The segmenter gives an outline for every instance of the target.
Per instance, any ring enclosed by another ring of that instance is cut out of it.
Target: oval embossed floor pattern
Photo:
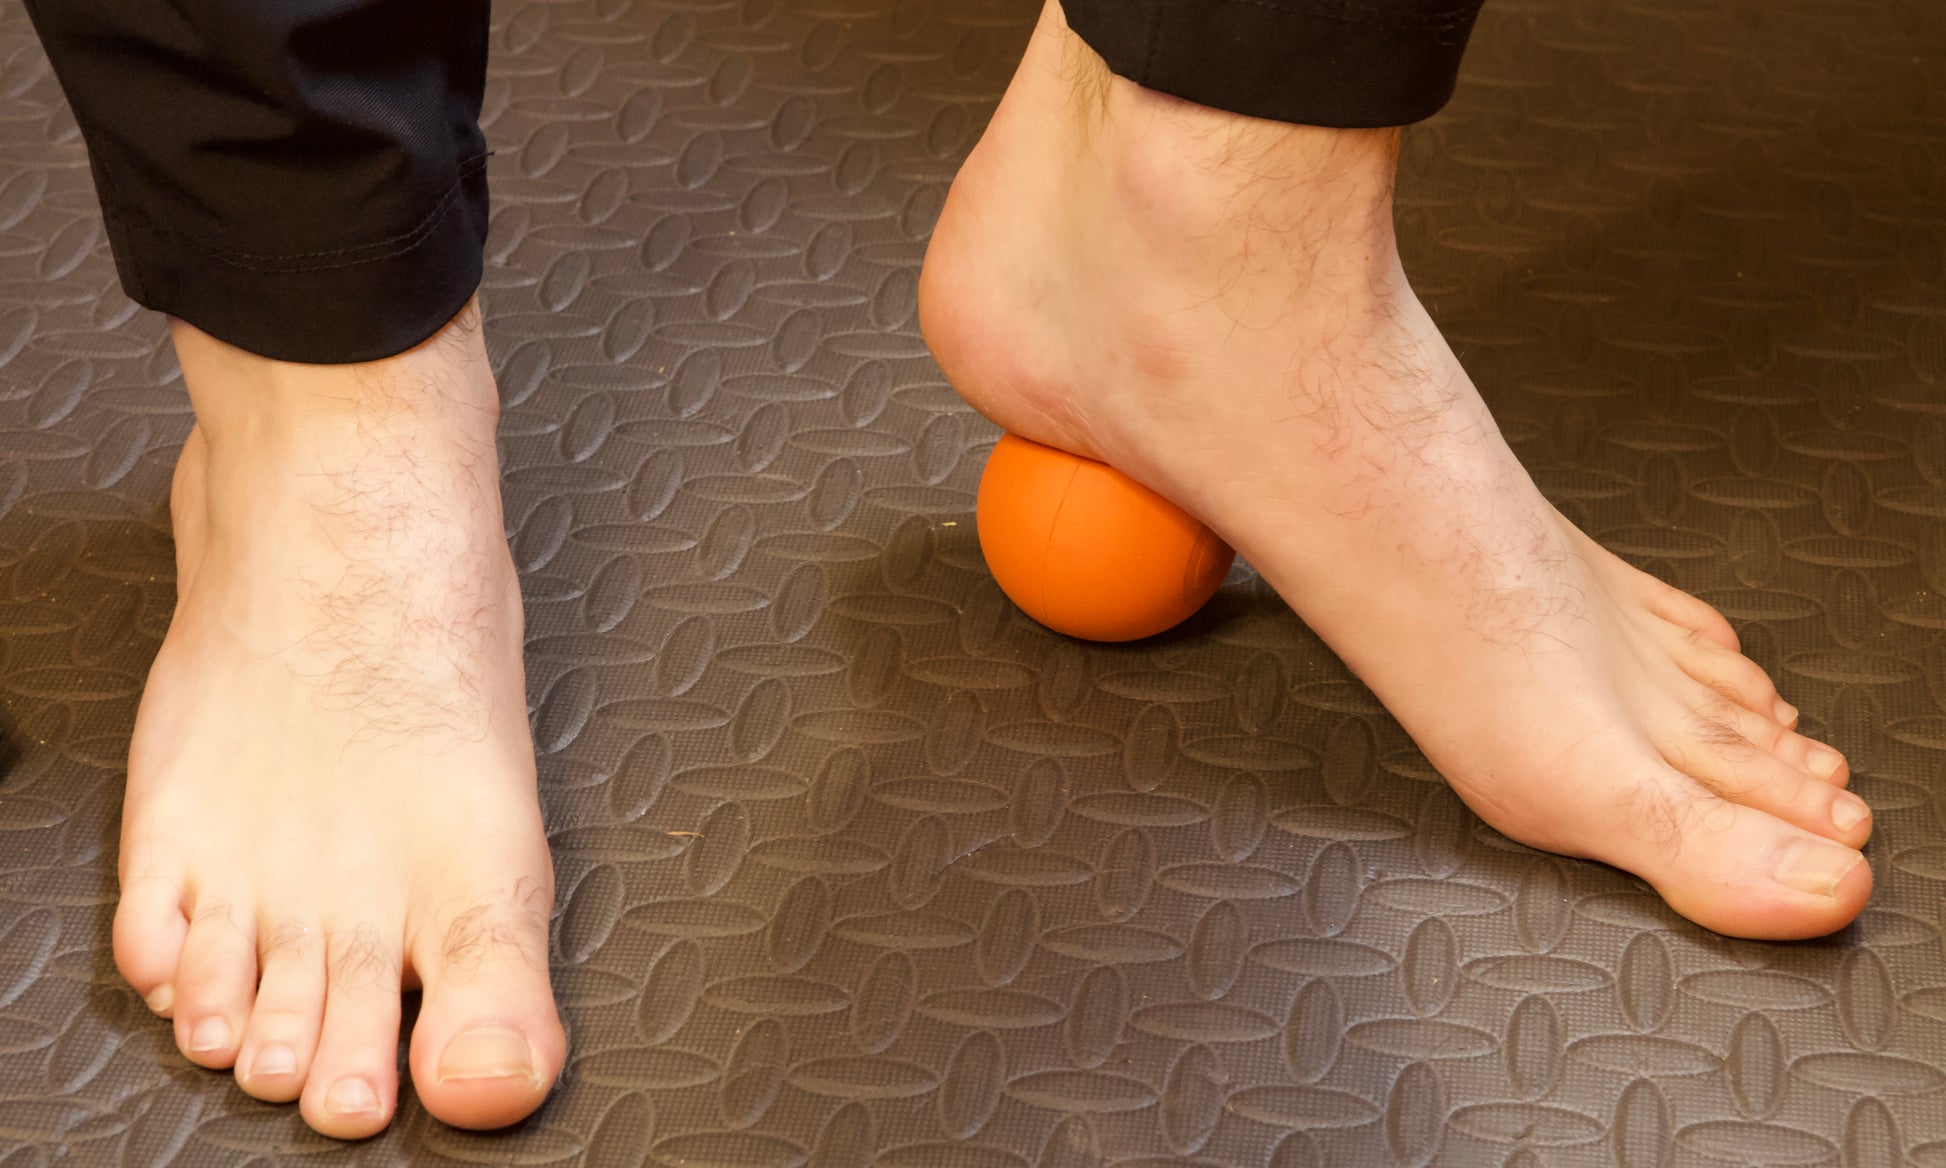
[[[1370,695],[1242,564],[1204,616],[1162,640],[1108,648],[1060,640],[1011,610],[983,569],[970,518],[978,472],[996,433],[943,384],[915,325],[916,275],[947,184],[993,108],[1034,18],[1026,0],[496,0],[486,110],[495,203],[482,304],[501,385],[508,530],[525,585],[531,701],[559,887],[552,962],[573,1048],[560,1090],[535,1118],[506,1135],[456,1133],[404,1098],[397,1124],[366,1145],[337,1146],[184,1060],[111,965],[115,828],[134,702],[174,601],[165,487],[191,419],[161,323],[118,292],[78,133],[17,0],[0,4],[0,1167],[489,1164],[750,1168],[1423,1165],[1946,1165],[1946,11],[1926,0],[1490,0],[1452,107],[1405,138],[1397,222],[1415,281],[1543,488],[1576,522],[1633,562],[1719,605],[1817,735],[1843,748],[1876,815],[1873,903],[1845,933],[1803,945],[1729,942],[1680,921],[1626,876],[1516,847],[1465,812]]]

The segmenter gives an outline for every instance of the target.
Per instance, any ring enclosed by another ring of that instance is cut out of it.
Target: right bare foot
[[[503,1126],[537,1108],[560,1070],[565,1043],[549,988],[546,942],[554,882],[538,809],[522,677],[522,608],[501,518],[494,435],[499,403],[472,307],[439,335],[404,355],[360,366],[297,366],[256,358],[178,323],[172,333],[199,420],[177,465],[172,502],[179,571],[177,611],[148,678],[131,748],[113,948],[122,974],[173,1027],[184,1056],[205,1068],[231,1068],[244,1091],[273,1103],[299,1099],[304,1119],[323,1134],[356,1139],[383,1129],[395,1110],[402,989],[424,987],[409,1059],[419,1098],[436,1117],[463,1127]]]
[[[934,234],[921,284],[921,323],[943,370],[973,405],[1010,432],[1110,463],[1206,520],[1247,558],[1375,691],[1475,812],[1509,836],[1537,847],[1608,862],[1646,878],[1678,912],[1720,932],[1767,939],[1822,935],[1850,921],[1865,904],[1872,879],[1860,853],[1871,823],[1837,751],[1795,733],[1795,716],[1716,610],[1622,562],[1572,526],[1537,491],[1404,278],[1390,227],[1396,131],[1336,131],[1255,121],[1175,101],[1110,75],[1050,4],[991,126],[957,178]]]

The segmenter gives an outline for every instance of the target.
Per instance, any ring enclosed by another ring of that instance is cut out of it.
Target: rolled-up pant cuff
[[[103,199],[104,215],[118,272],[128,296],[143,306],[182,319],[226,343],[275,360],[322,364],[361,362],[396,355],[426,340],[461,311],[480,285],[488,200],[484,157],[462,166],[460,177],[416,226],[391,238],[361,247],[293,255],[259,255],[222,251],[146,222],[140,214]]]
[[[1063,0],[1067,22],[1116,74],[1144,87],[1229,112],[1278,121],[1339,128],[1397,127],[1429,117],[1449,101],[1480,0]]]
[[[462,309],[479,284],[487,216],[486,145],[477,122],[484,91],[489,31],[489,0],[27,0],[27,8],[85,139],[119,275],[132,300],[183,320],[225,342],[272,359],[327,364],[381,359],[423,342]]]

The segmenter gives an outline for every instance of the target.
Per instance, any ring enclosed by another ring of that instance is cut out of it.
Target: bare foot
[[[940,365],[970,403],[1009,431],[1113,464],[1206,520],[1258,569],[1381,698],[1474,811],[1507,835],[1536,847],[1609,862],[1647,878],[1678,912],[1723,933],[1774,939],[1825,934],[1854,918],[1868,897],[1871,876],[1858,851],[1871,827],[1838,752],[1795,733],[1796,716],[1713,608],[1630,567],[1583,535],[1541,497],[1403,276],[1390,227],[1396,131],[1336,131],[1255,121],[1176,101],[1111,76],[1050,4],[991,126],[957,178],[933,237],[921,286],[921,323]]]
[[[177,610],[144,692],[131,750],[114,943],[120,971],[173,1026],[183,1054],[206,1068],[233,1068],[240,1087],[262,1100],[300,1102],[306,1122],[327,1135],[356,1138],[382,1130],[395,1112],[402,989],[424,987],[409,1060],[418,1096],[435,1116],[462,1127],[497,1127],[528,1115],[543,1099],[561,1067],[565,1042],[548,985],[547,932],[554,884],[538,809],[522,677],[522,607],[500,513],[494,434],[499,409],[473,308],[409,354],[361,366],[296,366],[250,356],[179,323],[172,330],[199,420],[180,458],[171,498],[179,565]]]

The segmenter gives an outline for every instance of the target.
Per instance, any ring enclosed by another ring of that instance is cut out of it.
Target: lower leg
[[[1678,911],[1721,931],[1774,938],[1829,932],[1857,914],[1871,883],[1857,850],[1870,826],[1836,753],[1795,733],[1792,712],[1711,608],[1625,565],[1575,529],[1541,497],[1403,276],[1390,226],[1395,131],[1328,130],[1239,117],[1172,99],[1111,76],[1050,3],[1009,92],[947,199],[921,282],[922,324],[944,371],[970,402],[1009,431],[1109,462],[1200,516],[1233,543],[1380,696],[1467,802],[1492,824],[1525,843],[1622,865],[1650,880]]]
[[[132,742],[115,942],[120,968],[156,1010],[174,1018],[178,1040],[192,1062],[234,1069],[245,1091],[273,1101],[301,1098],[306,1120],[328,1135],[367,1136],[391,1118],[402,990],[425,989],[410,1060],[419,1095],[436,1116],[464,1126],[499,1126],[537,1107],[561,1065],[563,1040],[548,985],[546,936],[553,882],[537,805],[520,657],[522,620],[517,581],[503,533],[494,442],[498,398],[471,307],[429,340],[398,356],[361,365],[294,365],[253,356],[178,322],[171,327],[199,422],[178,465],[172,501],[179,561],[177,612],[149,677]]]

